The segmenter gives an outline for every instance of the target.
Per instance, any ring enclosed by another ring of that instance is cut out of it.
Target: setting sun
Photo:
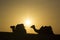
[[[31,24],[31,20],[30,19],[26,19],[24,23],[25,25],[25,26],[29,27]]]
[[[30,25],[30,20],[26,20],[26,24],[29,25]]]

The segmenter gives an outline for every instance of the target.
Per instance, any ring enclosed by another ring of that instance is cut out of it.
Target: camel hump
[[[31,28],[35,28],[35,25],[32,25]]]
[[[39,31],[41,31],[39,33],[49,34],[53,34],[52,27],[50,26],[43,26],[45,27],[41,27]]]

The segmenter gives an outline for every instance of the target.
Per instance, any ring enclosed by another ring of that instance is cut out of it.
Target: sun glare
[[[24,22],[25,26],[29,27],[31,24],[31,20],[30,21],[29,19],[25,20],[25,24]]]
[[[26,20],[26,24],[29,25],[30,25],[30,20]]]

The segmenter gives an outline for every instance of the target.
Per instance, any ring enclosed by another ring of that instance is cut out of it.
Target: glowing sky
[[[37,29],[38,29],[43,25],[51,25],[53,29],[54,33],[59,34],[60,34],[60,1],[58,0],[0,0],[0,31],[7,32],[11,32],[10,26],[13,25],[19,24],[20,23],[24,23],[24,22],[27,18],[29,20],[30,19],[32,23],[30,24],[35,24]],[[33,29],[29,28],[27,28],[27,31],[31,33],[34,33]]]

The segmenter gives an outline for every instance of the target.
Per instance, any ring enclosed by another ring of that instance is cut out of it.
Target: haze
[[[33,22],[31,23],[32,25],[35,24],[37,29],[39,29],[43,24],[43,26],[47,25],[51,25],[53,29],[53,32],[56,34],[60,34],[60,1],[58,0],[0,0],[0,31],[5,32],[11,32],[10,26],[13,25],[20,24],[21,23],[25,23],[23,22],[27,19],[29,19]],[[27,32],[30,33],[36,33],[32,30],[34,29],[28,28],[26,28]]]

